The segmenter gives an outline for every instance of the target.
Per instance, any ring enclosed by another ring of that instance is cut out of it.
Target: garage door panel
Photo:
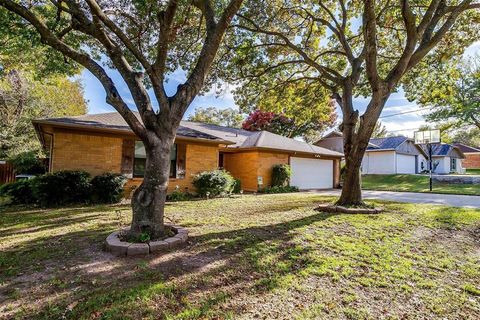
[[[290,162],[292,173],[290,184],[301,189],[320,189],[333,188],[333,161],[329,160],[305,158],[291,157]]]
[[[407,155],[397,154],[397,173],[400,174],[413,174],[417,173],[415,172],[416,164],[415,166],[416,158],[414,155]]]

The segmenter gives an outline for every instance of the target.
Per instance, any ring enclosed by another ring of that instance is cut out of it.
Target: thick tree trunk
[[[165,234],[164,225],[164,212],[170,169],[170,151],[174,140],[173,138],[161,139],[155,137],[153,143],[144,141],[146,155],[146,159],[144,179],[142,183],[135,191],[132,200],[133,215],[131,228],[128,234],[128,238],[137,239],[143,233],[149,234],[152,239],[157,239],[161,237]]]
[[[349,157],[346,157],[344,180],[342,186],[342,192],[337,204],[344,206],[350,206],[363,205],[362,193],[361,188],[361,177],[360,170],[362,159],[361,157],[359,160],[357,156],[353,156]]]
[[[349,87],[346,87],[342,99],[343,107],[344,117],[342,125],[342,130],[344,142],[345,170],[341,196],[337,202],[338,205],[349,206],[355,206],[364,205],[361,189],[361,166],[363,158],[379,116],[388,97],[388,94],[376,93],[372,98],[367,108],[367,112],[361,117],[358,116],[358,111],[354,111],[352,101],[352,93]]]

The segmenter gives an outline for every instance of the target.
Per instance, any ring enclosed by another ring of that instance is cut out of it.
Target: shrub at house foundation
[[[290,180],[291,174],[291,169],[290,165],[284,164],[278,164],[273,166],[272,171],[272,186],[276,186],[281,187],[288,186]]]
[[[116,203],[120,201],[122,197],[123,192],[123,188],[127,180],[126,177],[120,174],[110,173],[106,173],[94,177],[91,181],[91,198],[92,202],[97,203]]]
[[[84,171],[57,171],[59,172],[45,174],[34,179],[35,183],[33,188],[35,196],[38,200],[41,206],[55,206],[78,203],[89,203],[91,191],[90,174]]]
[[[219,196],[223,194],[231,194],[234,188],[235,180],[229,173],[223,170],[215,170],[213,171],[208,171],[202,172],[196,175],[193,180],[193,183],[197,190],[200,196],[205,197],[205,196],[214,197]]]

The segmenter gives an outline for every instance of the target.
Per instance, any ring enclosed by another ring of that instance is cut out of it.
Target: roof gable
[[[462,151],[456,146],[448,144],[442,143],[440,144],[432,144],[432,156],[438,157],[453,156],[458,156],[461,158],[465,158],[465,157]],[[422,144],[421,146],[424,151],[428,156],[428,148],[426,144]]]

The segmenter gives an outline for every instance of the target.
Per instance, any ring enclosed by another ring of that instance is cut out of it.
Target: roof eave
[[[136,136],[132,130],[128,129],[124,129],[108,127],[97,127],[86,125],[79,124],[61,123],[55,121],[41,120],[31,120],[37,132],[41,131],[40,126],[43,125],[49,125],[53,127],[68,129],[82,129],[90,131],[107,133],[118,134],[124,134],[134,136]],[[177,135],[176,139],[183,141],[200,141],[204,143],[231,145],[236,143],[231,141],[219,138],[217,139],[212,139],[192,137]]]

